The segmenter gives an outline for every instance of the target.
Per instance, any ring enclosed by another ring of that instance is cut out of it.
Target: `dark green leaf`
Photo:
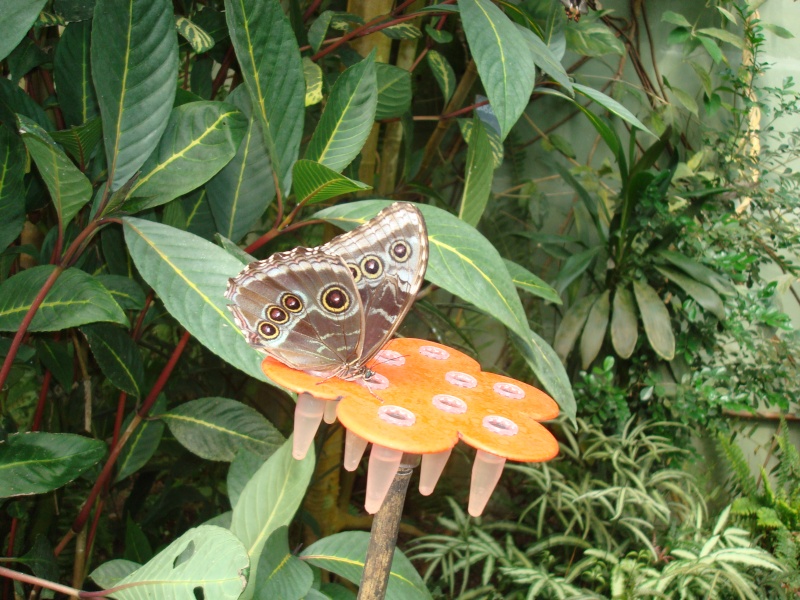
[[[28,95],[18,86],[13,84],[6,78],[0,77],[0,120],[11,126],[16,123],[17,119],[16,115],[23,115],[34,121],[45,130],[53,127],[47,115],[42,108]]]
[[[75,479],[102,459],[106,453],[106,446],[102,441],[71,434],[60,434],[36,432],[13,434],[0,443],[0,498],[43,493],[56,489]]]
[[[656,266],[657,270],[680,287],[707,311],[711,312],[721,321],[727,319],[723,302],[719,295],[710,287],[701,283],[693,278],[670,269]]]
[[[140,285],[134,280],[128,277],[118,275],[102,274],[95,277],[109,292],[116,302],[125,310],[140,310],[144,308],[145,300],[145,295]]]
[[[144,376],[144,368],[138,347],[131,338],[129,332],[118,327],[102,323],[97,323],[80,328],[86,337],[93,355],[104,375],[114,386],[132,396],[140,397]]]
[[[54,0],[54,8],[57,14],[65,20],[69,22],[74,22],[87,20],[92,18],[94,7],[97,0]]]
[[[22,230],[25,219],[25,207],[23,182],[26,159],[24,148],[18,136],[11,132],[8,127],[0,124],[0,251],[5,250],[19,235]]]
[[[728,281],[711,269],[677,252],[664,250],[659,252],[659,256],[665,259],[689,275],[696,280],[715,289],[718,293],[726,295],[736,295],[736,289]]]
[[[635,280],[633,284],[634,292],[647,336],[651,346],[656,353],[665,360],[673,360],[675,353],[675,339],[669,314],[665,305],[657,293],[650,285],[643,281]]]
[[[51,57],[46,53],[30,38],[23,38],[22,42],[14,49],[7,59],[7,63],[10,74],[9,76],[11,81],[18,81],[32,70],[43,64],[51,62]]]
[[[556,290],[544,281],[523,267],[504,258],[504,262],[509,272],[516,287],[521,290],[526,291],[547,301],[557,304],[562,304],[562,301]]]
[[[255,591],[254,596],[255,600],[294,599],[303,599],[311,588],[314,578],[313,570],[307,564],[292,554],[289,547],[288,529],[285,525],[274,531],[270,536],[259,559],[258,574],[258,579],[255,583]]]
[[[583,328],[589,312],[597,297],[597,294],[591,294],[578,301],[567,310],[556,332],[553,345],[556,353],[562,362],[566,362],[568,356],[572,350]]]
[[[293,182],[296,199],[301,204],[312,204],[320,202],[345,194],[371,189],[368,185],[348,178],[319,163],[305,159],[296,161],[293,171]]]
[[[91,154],[99,144],[102,134],[102,123],[100,117],[94,117],[80,125],[74,126],[69,129],[51,132],[52,139],[62,146],[75,160],[80,165],[86,165],[89,160]]]
[[[82,21],[68,24],[63,31],[56,47],[54,65],[54,76],[60,107],[68,124],[79,125],[98,115],[97,97],[91,78],[90,45],[91,39],[91,21]],[[102,127],[98,128],[102,133]]]
[[[603,248],[600,246],[596,246],[587,250],[574,254],[568,258],[563,265],[555,281],[553,286],[559,294],[563,293],[566,288],[576,279],[586,271]]]
[[[449,31],[436,29],[427,23],[424,28],[426,34],[430,36],[436,43],[442,44],[446,44],[452,41],[453,37]]]
[[[37,577],[51,581],[57,581],[59,577],[59,570],[54,551],[48,540],[44,535],[37,534],[33,547],[24,555],[17,560],[29,567]]]
[[[177,85],[178,47],[172,5],[168,0],[97,0],[92,27],[91,54],[91,69],[101,111],[109,177],[112,181],[112,190],[118,190],[137,172],[156,148],[168,121]]]
[[[620,286],[616,290],[613,302],[613,311],[611,321],[611,338],[614,349],[619,356],[626,359],[633,355],[638,339],[638,319],[633,297],[629,288]]]
[[[28,31],[33,25],[47,0],[0,0],[0,13],[2,17],[0,21],[0,61],[6,58],[25,36]]]
[[[155,453],[162,439],[165,427],[163,422],[156,420],[146,420],[138,426],[123,447],[117,462],[117,473],[115,481],[119,482],[133,474],[146,465]],[[166,405],[166,398],[162,393],[158,398],[150,414],[157,415],[165,411]],[[123,431],[128,427],[134,415],[132,412],[126,417],[122,427]]]
[[[606,290],[594,302],[589,312],[581,337],[580,347],[582,367],[585,371],[590,366],[599,353],[603,343],[608,325],[609,319],[610,304],[609,299],[610,295],[610,291]]]
[[[335,11],[326,10],[321,13],[314,21],[308,29],[308,37],[309,43],[315,53],[319,51],[322,44],[325,38],[332,19],[335,14]]]
[[[382,63],[375,63],[378,97],[375,118],[377,120],[401,116],[409,110],[412,96],[411,83],[411,73],[405,69]]]
[[[64,342],[58,342],[48,339],[38,339],[36,343],[37,355],[43,366],[49,370],[55,377],[64,390],[68,391],[72,389],[74,369],[73,368],[73,357],[72,346]]]
[[[484,126],[476,115],[473,119],[465,169],[465,181],[459,211],[459,218],[474,227],[479,223],[489,199],[493,175],[493,160],[488,137]]]

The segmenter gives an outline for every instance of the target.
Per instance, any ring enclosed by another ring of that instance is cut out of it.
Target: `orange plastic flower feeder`
[[[477,449],[472,473],[468,513],[473,516],[480,516],[499,480],[505,461],[540,462],[551,460],[558,454],[557,440],[538,422],[555,418],[560,410],[550,396],[528,384],[481,370],[477,362],[457,350],[425,340],[403,338],[390,341],[367,366],[375,373],[368,381],[347,381],[336,378],[322,380],[317,376],[290,368],[269,357],[262,361],[262,370],[273,381],[299,394],[295,415],[293,456],[298,459],[305,457],[323,417],[329,424],[338,418],[346,430],[344,467],[351,471],[357,468],[368,442],[373,444],[369,461],[365,508],[371,515],[378,511],[397,472],[404,453],[422,455],[419,491],[424,495],[431,494],[458,439]]]

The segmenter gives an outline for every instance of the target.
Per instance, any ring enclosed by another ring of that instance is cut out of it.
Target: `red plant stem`
[[[9,534],[9,543],[7,552],[7,556],[11,559],[14,555],[14,551],[15,539],[19,521],[16,517],[12,519]],[[10,588],[11,580],[6,578],[4,584],[3,599],[8,600],[10,597]]]
[[[219,71],[212,84],[211,97],[213,100],[227,78],[227,73],[234,56],[234,49],[232,44],[226,52]]]
[[[174,369],[191,336],[187,330],[183,335],[147,397],[141,407],[117,442],[111,449],[107,460],[88,496],[79,514],[74,521],[70,529],[53,552],[58,556],[72,537],[82,529],[89,517],[92,506],[109,478],[121,451],[127,441],[141,421],[146,417],[154,404]]]
[[[91,552],[102,512],[104,507],[104,500],[101,498],[98,503],[87,538],[86,549],[86,553],[88,556]]]
[[[127,392],[120,392],[115,419],[111,447],[115,447],[119,439],[121,428],[124,420],[125,408],[127,397]]]
[[[46,400],[52,376],[51,370],[45,370],[42,385],[41,387],[34,419],[30,430],[34,432],[39,430],[43,416],[45,405],[46,407]]]
[[[275,228],[267,232],[252,243],[244,250],[250,254],[260,248],[279,235],[285,233],[310,225],[325,223],[325,221],[321,219],[313,219],[311,220],[305,221],[289,225],[281,229]]]
[[[313,0],[304,13],[303,18],[304,22],[308,21],[320,5],[323,0]]]
[[[90,596],[86,596],[86,593],[74,588],[57,583],[0,566],[0,575],[11,580],[16,580],[25,583],[31,584],[65,594],[70,597],[77,597],[81,598],[90,597],[98,597],[95,592]]]

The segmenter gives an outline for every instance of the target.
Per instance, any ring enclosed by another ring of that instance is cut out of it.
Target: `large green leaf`
[[[321,202],[345,194],[371,189],[369,185],[350,179],[319,163],[306,159],[301,159],[296,162],[293,169],[293,182],[295,195],[298,203],[309,204]]]
[[[592,57],[597,57],[609,54],[625,55],[625,46],[610,28],[601,22],[586,18],[564,29],[564,33],[569,49],[579,54]]]
[[[83,206],[91,199],[92,187],[88,179],[44,131],[37,124],[23,116],[19,115],[18,119],[23,141],[37,166],[49,192],[56,209],[62,229],[66,227]]]
[[[289,547],[288,528],[284,526],[274,531],[267,542],[259,560],[258,579],[255,583],[255,600],[294,599],[305,598],[314,580],[314,573],[308,565],[293,554]]]
[[[107,589],[113,587],[120,581],[141,567],[141,564],[125,559],[114,559],[104,563],[95,569],[89,576],[99,587]]]
[[[226,17],[231,37],[241,68],[241,72],[252,102],[253,114],[262,126],[266,147],[283,193],[288,194],[291,183],[291,168],[298,156],[305,113],[305,81],[299,49],[290,24],[278,0],[225,0]]]
[[[40,306],[28,329],[33,332],[50,331],[57,331],[95,322],[108,321],[128,326],[128,321],[123,311],[103,285],[90,275],[76,268],[71,268],[62,272]],[[8,279],[0,285],[0,331],[14,331],[18,329],[22,321],[45,282],[55,268],[52,264],[27,269]]]
[[[331,535],[316,542],[301,552],[300,558],[316,566],[334,573],[358,585],[361,581],[367,549],[370,541],[370,533],[352,531]],[[385,599],[390,600],[428,600],[432,598],[417,570],[399,549],[394,549]]]
[[[80,125],[98,114],[97,97],[92,83],[90,58],[91,20],[70,23],[64,28],[56,47],[54,63],[54,76],[60,107],[67,123],[71,125]]]
[[[332,88],[330,96],[322,115],[307,148],[305,158],[318,162],[337,172],[341,172],[360,152],[372,128],[377,106],[377,86],[373,51],[370,55],[341,74]]]
[[[204,525],[186,532],[140,568],[117,582],[113,591],[106,592],[106,596],[121,600],[144,600],[152,598],[168,598],[172,600],[195,600],[202,598],[220,600],[236,600],[244,589],[248,557],[240,540],[231,532],[220,527]]]
[[[477,116],[473,118],[465,169],[465,179],[463,192],[459,210],[459,218],[476,228],[482,216],[489,199],[493,174],[493,162],[492,153],[485,127]]]
[[[484,126],[483,128],[488,140],[491,149],[492,163],[495,169],[502,164],[504,157],[505,150],[503,142],[496,130],[482,122]],[[465,119],[459,119],[458,122],[462,135],[467,144],[471,144],[473,125],[473,120]]]
[[[405,69],[383,63],[376,63],[377,105],[375,119],[384,119],[401,116],[409,110],[412,96],[411,79],[411,73]]]
[[[547,301],[557,304],[562,304],[562,301],[556,290],[543,280],[520,265],[504,258],[504,262],[515,285],[519,289],[525,291],[542,298]]]
[[[725,308],[721,297],[711,288],[686,275],[671,269],[656,266],[657,270],[680,287],[707,311],[715,315],[720,321],[724,321],[726,318]]]
[[[102,441],[72,434],[60,434],[36,432],[13,434],[0,443],[0,498],[43,493],[56,489],[75,479],[105,456],[106,446]]]
[[[570,307],[564,315],[560,324],[556,332],[553,345],[556,353],[564,363],[572,350],[583,328],[589,312],[597,297],[597,294],[591,294],[582,298]]]
[[[524,38],[517,28],[500,9],[488,0],[459,0],[458,3],[467,40],[492,108],[499,121],[502,139],[506,137],[528,104],[533,89],[535,77],[535,69],[531,53]]]
[[[45,130],[51,128],[52,124],[43,108],[37,103],[20,87],[12,83],[6,78],[0,77],[0,117],[7,125],[15,122],[15,114],[19,115],[23,115],[34,121]]]
[[[0,14],[2,18],[0,22],[0,61],[6,58],[25,36],[28,31],[33,25],[47,0],[0,0]]]
[[[258,580],[257,573],[262,551],[267,540],[275,530],[290,523],[304,496],[314,469],[315,460],[313,450],[308,453],[304,459],[298,461],[292,457],[292,441],[290,437],[280,449],[273,454],[247,483],[233,510],[231,530],[244,544],[251,562],[250,583]],[[248,600],[253,597],[255,586],[249,584],[241,599]]]
[[[265,378],[259,367],[260,361],[259,354],[248,345],[227,308],[224,296],[228,278],[236,275],[245,266],[224,250],[197,236],[154,222],[133,218],[123,220],[126,244],[140,274],[162,299],[167,310],[194,336],[209,349],[239,369],[261,380]]]
[[[6,249],[19,235],[23,227],[25,219],[25,193],[23,182],[26,159],[24,149],[19,137],[4,125],[0,125],[0,252]]]
[[[428,230],[430,253],[426,278],[436,285],[460,297],[498,320],[515,333],[517,338],[527,349],[525,356],[534,372],[545,387],[563,408],[574,403],[567,375],[552,349],[531,331],[513,282],[503,260],[491,243],[476,230],[451,214],[432,206],[418,205],[425,219]],[[322,210],[316,215],[348,230],[362,224],[391,202],[381,200],[367,200]]]
[[[605,336],[609,321],[610,301],[609,303],[610,291],[606,290],[595,300],[589,313],[581,336],[580,346],[582,369],[589,369],[588,368],[600,352]]]
[[[247,118],[232,105],[220,102],[201,101],[185,104],[173,109],[167,127],[162,136],[158,147],[143,165],[141,173],[129,194],[132,199],[125,204],[125,209],[130,212],[142,210],[163,204],[193,190],[206,182],[229,162],[235,156],[247,126]]]
[[[614,349],[621,358],[628,358],[632,355],[638,340],[638,319],[633,297],[630,290],[626,287],[619,286],[616,290],[613,302],[613,309],[611,321],[611,338]]]
[[[528,29],[517,25],[518,29],[527,44],[532,55],[534,63],[543,71],[552,77],[554,80],[571,94],[574,93],[571,82],[567,73],[563,66],[550,49],[536,34]]]
[[[272,168],[259,119],[252,112],[250,97],[245,87],[240,86],[229,95],[228,100],[245,114],[249,120],[246,132],[233,159],[207,183],[208,200],[216,225],[217,231],[227,238],[237,242],[255,226],[275,196],[275,186],[272,174]]]
[[[269,456],[284,442],[284,438],[267,419],[254,409],[240,402],[226,398],[210,397],[184,403],[161,415],[175,437],[181,444],[195,454],[208,460],[224,461],[231,462],[240,448],[245,448],[263,457]]]
[[[178,48],[172,5],[169,0],[97,0],[92,27],[91,54],[91,70],[102,117],[107,164],[113,190],[119,189],[137,172],[155,149],[167,125],[177,86]]]
[[[158,420],[153,419],[144,421],[138,425],[121,450],[116,464],[117,470],[115,481],[119,482],[135,473],[147,464],[155,453],[160,445],[165,427],[164,423]],[[166,407],[166,398],[164,394],[160,394],[150,414],[157,415],[165,411]],[[122,431],[126,431],[136,413],[130,413],[123,422]],[[139,562],[149,559],[153,555],[151,554]]]
[[[636,280],[633,283],[634,292],[649,343],[655,352],[665,360],[673,360],[675,353],[675,339],[668,310],[656,291],[644,281]]]
[[[434,50],[430,50],[426,56],[428,65],[442,92],[444,99],[444,103],[447,104],[452,96],[456,86],[456,77],[454,71],[448,61],[441,54]]]
[[[93,355],[105,376],[113,385],[130,395],[140,397],[141,391],[140,387],[144,382],[144,367],[138,347],[133,341],[129,333],[125,330],[103,323],[98,323],[82,327],[82,331],[86,337]]]

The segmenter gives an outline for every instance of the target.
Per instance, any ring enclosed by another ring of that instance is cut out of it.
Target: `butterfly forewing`
[[[428,257],[428,239],[424,220],[419,210],[411,203],[395,203],[379,213],[376,217],[347,233],[340,235],[320,248],[326,253],[339,256],[349,268],[360,294],[364,315],[365,330],[361,364],[365,362],[381,349],[394,333],[411,307],[424,278]]]
[[[364,313],[358,291],[349,269],[341,259],[320,249],[297,248],[291,251],[274,254],[265,260],[252,263],[236,277],[229,280],[226,297],[233,302],[229,309],[251,345],[293,368],[326,373],[333,373],[346,364],[358,363],[363,351]]]

